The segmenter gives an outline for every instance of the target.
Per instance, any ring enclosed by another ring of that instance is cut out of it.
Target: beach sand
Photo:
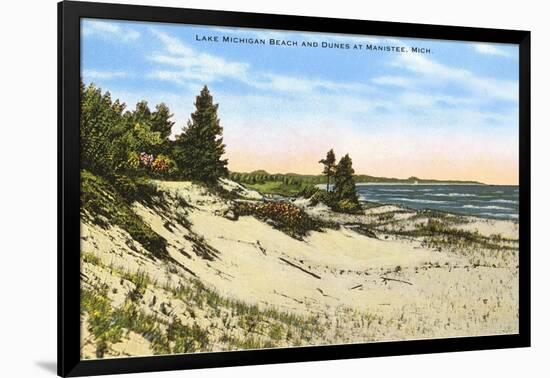
[[[132,209],[158,234],[166,239],[169,260],[154,258],[124,230],[117,226],[101,227],[89,221],[81,222],[81,239],[83,288],[93,293],[102,287],[113,311],[128,305],[128,297],[138,286],[131,278],[138,273],[148,276],[148,283],[133,304],[143,314],[153,316],[159,321],[159,334],[166,333],[173,322],[206,331],[208,343],[193,343],[185,352],[218,351],[259,347],[275,347],[351,343],[518,333],[518,226],[516,222],[447,215],[436,218],[438,227],[445,227],[440,235],[424,235],[425,227],[434,221],[430,216],[397,206],[372,207],[357,215],[335,213],[323,205],[312,206],[307,199],[297,199],[293,203],[314,219],[336,223],[337,227],[308,232],[301,240],[275,228],[268,222],[249,215],[237,217],[228,216],[236,201],[251,202],[264,200],[262,195],[225,179],[223,188],[238,194],[237,199],[224,199],[202,187],[188,182],[157,182],[158,188],[168,205],[164,209],[135,202]],[[153,341],[135,331],[125,328],[121,339],[102,347],[102,357],[134,356],[166,353]],[[100,340],[88,331],[91,326],[88,314],[83,314],[82,358],[97,358]],[[174,351],[177,345],[168,339],[167,350]],[[469,245],[464,236],[474,235]],[[187,287],[184,295],[177,288]]]

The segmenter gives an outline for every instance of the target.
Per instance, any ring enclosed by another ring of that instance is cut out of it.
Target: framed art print
[[[59,306],[58,343],[59,375],[72,376],[425,353],[530,346],[530,112],[529,32],[427,25],[61,1],[59,9]]]

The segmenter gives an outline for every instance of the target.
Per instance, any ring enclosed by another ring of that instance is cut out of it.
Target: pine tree
[[[223,129],[220,125],[220,121],[217,116],[218,104],[213,104],[213,99],[207,87],[205,85],[196,99],[195,104],[196,110],[191,114],[191,118],[188,122],[186,127],[181,135],[179,135],[175,143],[174,157],[178,167],[183,174],[189,178],[211,184],[216,182],[219,177],[228,175],[227,163],[227,159],[221,159],[225,152],[225,148],[222,137]]]
[[[334,194],[342,210],[356,210],[359,206],[359,201],[353,176],[355,172],[352,166],[352,160],[347,153],[339,162],[336,167],[334,181]]]
[[[143,101],[139,101],[136,105],[136,109],[132,113],[134,123],[137,122],[146,123],[150,122],[151,114],[147,101],[141,100]]]
[[[162,139],[165,140],[170,136],[174,123],[171,119],[173,115],[170,111],[167,105],[163,103],[156,105],[155,111],[151,115],[151,130],[154,132],[159,132]]]
[[[327,176],[327,185],[326,189],[328,193],[329,190],[330,182],[330,178],[333,174],[335,170],[336,166],[335,165],[336,160],[335,155],[333,149],[332,149],[327,152],[326,158],[319,161],[319,163],[323,164],[324,165],[324,169],[322,173]]]

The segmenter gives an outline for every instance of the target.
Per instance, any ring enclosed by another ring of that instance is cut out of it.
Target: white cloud
[[[154,70],[148,74],[149,78],[175,82],[186,86],[191,82],[210,83],[225,79],[233,79],[255,88],[292,93],[299,92],[334,91],[361,91],[369,88],[361,84],[332,81],[315,78],[299,77],[252,70],[250,64],[244,62],[232,61],[207,53],[202,53],[183,43],[178,39],[158,30],[151,28],[152,33],[162,42],[164,51],[151,56],[152,61],[159,63],[162,67]],[[264,32],[274,34],[277,32]]]
[[[165,52],[155,55],[151,58],[154,62],[159,63],[164,66],[172,67],[172,70],[162,69],[158,69],[149,74],[149,77],[164,80],[171,80],[182,83],[186,80],[206,82],[210,82],[226,78],[231,78],[244,81],[249,67],[247,63],[237,62],[233,62],[210,54],[198,52],[167,34],[151,28],[154,35],[158,37],[163,45]]]
[[[491,127],[501,127],[508,129],[514,126],[509,123],[518,118],[511,114],[500,115],[486,110],[486,105],[496,100],[517,101],[517,81],[486,78],[465,69],[446,65],[419,54],[397,54],[393,65],[402,71],[395,75],[383,75],[371,80],[369,84],[357,82],[348,82],[303,76],[294,76],[256,70],[247,62],[228,59],[202,52],[170,35],[151,28],[152,33],[161,41],[161,49],[150,58],[157,65],[148,78],[179,83],[193,96],[205,82],[216,92],[216,100],[221,104],[220,113],[225,125],[242,125],[252,119],[263,123],[276,122],[283,128],[314,113],[314,118],[333,124],[343,121],[361,128],[376,130],[451,127],[473,130]],[[224,92],[216,89],[217,83],[227,79],[235,80],[258,90],[251,96]],[[384,42],[406,46],[406,42],[395,40],[385,40]],[[399,87],[401,91],[388,91],[380,86]],[[175,112],[184,118],[192,108]],[[449,94],[446,88],[456,88],[458,94]]]
[[[449,83],[458,88],[464,88],[468,90],[478,97],[492,98],[492,99],[518,102],[518,80],[505,80],[483,77],[475,74],[467,69],[451,67],[418,54],[401,54],[394,65],[417,74],[422,75],[425,83],[427,82],[441,84]]]
[[[94,36],[111,41],[118,41],[129,42],[137,40],[140,36],[139,32],[131,28],[122,26],[111,21],[101,20],[83,20],[81,34],[86,37]]]
[[[300,77],[253,70],[249,63],[236,61],[201,52],[166,33],[151,29],[160,42],[160,50],[149,58],[157,65],[148,75],[149,78],[179,83],[191,99],[198,92],[203,84],[207,83],[214,91],[224,120],[238,121],[240,109],[247,108],[246,117],[266,120],[276,114],[278,121],[286,123],[313,113],[317,119],[345,120],[354,124],[378,128],[398,127],[402,128],[417,127],[429,128],[440,123],[450,125],[463,124],[466,119],[469,126],[484,127],[490,122],[506,127],[505,123],[516,118],[508,116],[503,118],[480,110],[486,98],[517,99],[517,82],[483,78],[465,69],[450,67],[421,55],[403,54],[397,57],[396,65],[405,70],[402,74],[381,76],[372,80],[373,86],[363,84],[328,80],[312,77]],[[254,88],[260,89],[253,98],[215,90],[217,82],[227,79],[235,80]],[[192,110],[192,101],[183,108],[172,97],[169,102],[177,116],[179,128]],[[440,82],[448,86],[469,89],[461,95],[451,95],[433,89],[428,85]],[[86,77],[107,79],[126,76],[121,72],[88,71]],[[382,85],[396,86],[405,90],[388,98],[388,92],[376,87]],[[160,96],[151,96],[150,101],[158,100]],[[173,96],[181,99],[183,91]],[[411,110],[423,112],[411,115]],[[391,41],[403,45],[401,41]]]
[[[129,76],[127,72],[121,71],[101,71],[89,69],[84,69],[82,72],[82,76],[87,80],[110,80],[120,78],[124,78]]]
[[[491,44],[479,43],[477,43],[473,45],[473,47],[478,53],[486,55],[491,55],[505,57],[511,57],[511,54],[508,52]]]
[[[382,85],[394,86],[398,87],[409,88],[415,85],[415,80],[406,77],[400,76],[381,76],[372,79],[373,84]]]
[[[463,106],[472,105],[476,104],[474,99],[461,97],[457,96],[453,96],[432,94],[413,92],[406,92],[399,96],[398,98],[401,104],[408,106],[421,107],[441,107],[442,104],[453,106]]]
[[[336,92],[339,91],[359,91],[367,88],[363,85],[355,83],[338,82],[313,78],[302,78],[284,75],[269,73],[258,73],[256,80],[249,80],[249,85],[263,89],[271,90],[294,93],[299,92],[307,92],[309,93],[319,91],[319,92],[326,91]]]

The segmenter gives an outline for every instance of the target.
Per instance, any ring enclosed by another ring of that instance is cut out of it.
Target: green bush
[[[123,175],[115,175],[112,181],[113,185],[119,193],[131,202],[137,199],[138,193],[138,187],[135,181],[127,176]]]
[[[323,192],[324,191],[320,189],[313,185],[305,184],[303,184],[303,187],[299,193],[299,196],[301,196],[305,198],[311,198],[314,196],[319,192]]]
[[[310,203],[314,206],[318,204],[318,203],[322,203],[332,208],[336,206],[336,201],[334,196],[332,192],[328,192],[324,190],[319,190],[314,194],[312,195],[310,199]]]
[[[310,202],[314,206],[321,202],[331,208],[331,210],[338,212],[354,214],[362,212],[362,207],[359,202],[353,200],[347,199],[342,199],[338,200],[337,195],[333,192],[328,192],[324,190],[319,190],[311,197]]]
[[[347,199],[343,199],[343,200],[338,201],[335,210],[340,212],[349,213],[354,213],[358,212],[362,209],[361,208],[360,204],[352,200]]]

